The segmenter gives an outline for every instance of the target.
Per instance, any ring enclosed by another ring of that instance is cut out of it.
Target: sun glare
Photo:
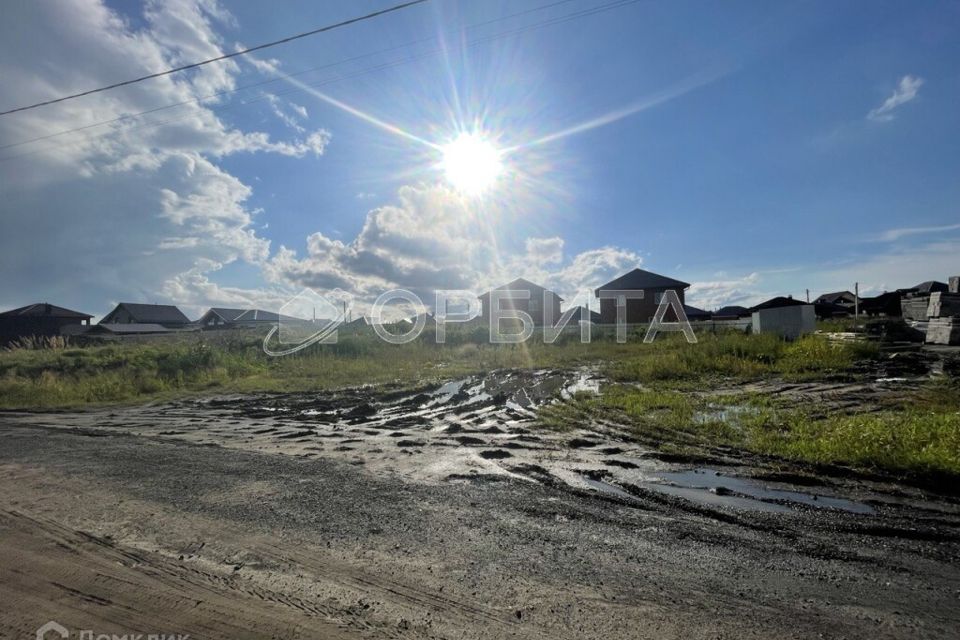
[[[467,195],[480,195],[491,187],[503,170],[501,154],[492,143],[479,134],[461,133],[458,137],[441,147],[442,155],[441,166],[448,181],[456,188]]]

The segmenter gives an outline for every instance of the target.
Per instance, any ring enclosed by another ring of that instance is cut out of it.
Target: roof
[[[303,321],[302,319],[286,316],[282,316],[275,312],[253,309],[216,308],[212,308],[203,316],[213,313],[217,315],[226,322],[231,323],[252,323],[256,322],[271,323],[276,323],[281,319],[289,321]]]
[[[846,298],[855,299],[855,295],[849,291],[838,291],[840,292],[835,292],[823,294],[814,301],[816,303],[825,303],[836,304],[840,300]]]
[[[791,297],[777,296],[748,309],[752,313],[760,310],[794,306],[810,304],[803,301],[795,299]]]
[[[712,315],[710,313],[704,310],[688,305],[684,304],[683,306],[685,314],[687,315],[688,319],[692,317],[709,317]]]
[[[68,309],[47,303],[37,303],[0,313],[0,317],[8,318],[17,317],[49,317],[64,318],[89,319],[93,317],[92,315],[79,312]]]
[[[597,296],[601,290],[628,290],[651,289],[685,289],[691,284],[662,275],[637,268],[599,287],[595,291]]]
[[[924,281],[913,288],[922,293],[943,292],[949,291],[949,286],[945,283],[937,281]]]
[[[728,305],[714,311],[712,315],[714,317],[741,317],[749,315],[750,311],[746,307],[735,305]]]
[[[107,319],[122,308],[126,309],[135,320],[142,324],[189,324],[189,320],[175,305],[165,305],[130,303],[126,303],[122,302],[103,319]]]
[[[579,322],[587,320],[584,314],[587,308],[583,306],[579,306],[574,309],[574,313],[571,318],[571,319]],[[589,316],[589,322],[599,324],[601,321],[601,313],[590,309]]]
[[[507,284],[497,287],[492,290],[524,290],[529,291],[533,294],[537,293],[542,295],[543,292],[550,293],[562,301],[562,298],[554,292],[523,278],[518,278]],[[484,298],[489,297],[490,290],[477,297]]]

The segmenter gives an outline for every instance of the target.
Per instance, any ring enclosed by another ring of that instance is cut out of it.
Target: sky
[[[429,302],[437,289],[485,290],[522,276],[555,290],[575,304],[588,290],[637,266],[691,283],[687,301],[703,308],[850,289],[869,294],[960,274],[960,2],[643,2],[632,0],[431,1],[400,11],[204,67],[0,118],[0,309],[44,301],[102,316],[120,301],[177,304],[193,318],[210,306],[278,308],[305,289],[349,293],[359,314],[387,289],[408,288]],[[395,0],[300,2],[40,0],[6,5],[0,27],[1,111],[218,56],[384,8]],[[444,154],[461,134],[497,155],[501,171],[478,193],[452,180]]]

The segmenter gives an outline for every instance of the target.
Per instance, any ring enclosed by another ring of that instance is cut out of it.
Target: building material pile
[[[949,292],[934,292],[930,294],[927,312],[928,319],[926,337],[927,344],[954,345],[960,345],[960,293],[958,289],[960,285],[960,276],[955,276],[950,278]]]
[[[941,318],[931,318],[928,323],[926,337],[926,343],[930,344],[951,345],[960,345],[960,317],[943,317]]]

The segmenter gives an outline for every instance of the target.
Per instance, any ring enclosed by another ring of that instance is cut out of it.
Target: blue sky
[[[172,301],[195,310],[214,304],[273,304],[301,286],[353,288],[360,298],[393,285],[425,292],[454,285],[482,288],[511,275],[526,275],[570,292],[637,265],[692,283],[691,300],[710,307],[783,293],[845,289],[860,281],[867,292],[960,273],[960,161],[956,142],[960,137],[960,3],[934,2],[635,2],[547,26],[540,24],[610,2],[578,0],[506,18],[551,3],[438,1],[262,52],[252,59],[167,82],[151,82],[71,108],[49,108],[0,120],[0,145],[161,105],[176,99],[231,91],[217,101],[149,116],[152,121],[181,117],[173,132],[161,125],[82,138],[66,151],[35,143],[0,151],[0,187],[12,195],[3,206],[5,269],[20,276],[0,284],[0,304],[14,306],[44,299],[101,313],[121,299]],[[3,34],[2,68],[20,84],[0,100],[5,108],[106,82],[274,39],[387,6],[387,2],[191,2],[151,3],[71,0],[20,8],[29,35]],[[284,80],[246,89],[235,88],[323,66],[296,78],[346,105],[436,144],[477,123],[497,146],[518,146],[613,113],[635,111],[601,125],[507,156],[512,171],[479,200],[459,201],[437,168],[438,150],[387,131]],[[62,272],[24,269],[23,236],[57,228],[51,254],[75,257],[85,288],[65,284]],[[59,33],[75,47],[32,55],[30,29],[39,37]],[[103,233],[129,239],[129,255],[105,257]],[[108,32],[115,46],[82,47]],[[47,77],[55,63],[79,74]],[[119,211],[110,225],[102,221],[104,207]],[[90,21],[68,19],[66,5]]]

